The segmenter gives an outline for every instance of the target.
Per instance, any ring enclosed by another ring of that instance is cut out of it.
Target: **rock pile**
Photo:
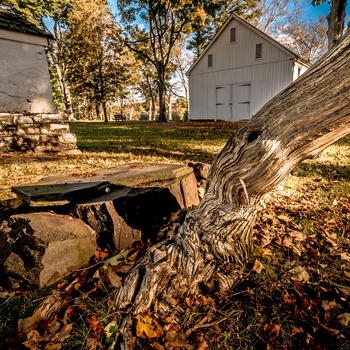
[[[28,152],[28,151],[37,152],[50,152],[73,153],[79,152],[76,145],[76,138],[74,134],[70,133],[69,125],[64,122],[61,114],[32,114],[10,113],[0,113],[0,150]]]
[[[198,174],[195,163],[190,167],[175,165],[130,165],[98,171],[89,176],[73,177],[61,176],[44,179],[36,183],[12,188],[14,192],[27,204],[19,212],[0,221],[0,286],[6,289],[43,287],[58,281],[80,267],[87,263],[97,249],[115,254],[128,247],[136,241],[157,241],[162,235],[163,231],[177,212],[191,208],[199,203],[199,196],[198,183],[203,184],[203,171]]]

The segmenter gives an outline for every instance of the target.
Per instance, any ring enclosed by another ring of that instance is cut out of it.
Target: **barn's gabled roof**
[[[20,18],[16,15],[0,8],[0,28],[28,34],[45,37],[52,38],[52,34],[37,27],[33,24],[25,20]]]
[[[286,53],[307,67],[311,65],[294,52],[276,40],[266,33],[257,28],[236,14],[232,14],[226,21],[219,29],[206,47],[198,57],[189,69],[187,75],[191,74],[190,73],[197,64],[210,48],[212,45],[224,30],[228,26],[232,19],[236,20],[243,25],[251,29],[253,32],[262,37],[273,45]]]

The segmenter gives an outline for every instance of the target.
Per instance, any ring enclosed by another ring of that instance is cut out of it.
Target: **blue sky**
[[[324,15],[325,17],[328,15],[330,6],[327,0],[322,4],[318,6],[313,6],[311,3],[312,0],[304,0],[305,7],[304,8],[304,13],[305,17],[310,17],[315,20],[317,19],[320,14]],[[108,0],[109,4],[113,14],[117,14],[117,0]],[[347,7],[347,18],[350,19],[350,2],[349,0]],[[347,21],[346,24],[347,26]]]

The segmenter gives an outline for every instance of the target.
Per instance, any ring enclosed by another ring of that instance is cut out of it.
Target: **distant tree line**
[[[292,2],[285,0],[215,0],[194,1],[190,0],[116,0],[117,13],[113,14],[106,0],[33,0],[29,1],[15,0],[0,0],[0,6],[52,32],[55,39],[50,41],[48,54],[55,104],[69,119],[80,118],[100,119],[107,122],[120,114],[128,119],[139,118],[164,122],[170,119],[186,119],[188,115],[188,93],[186,72],[209,42],[218,29],[233,12],[243,17],[287,46],[308,62],[313,62],[327,50],[326,37],[329,48],[338,40],[344,29],[346,0],[332,0],[330,8],[330,14],[327,18],[321,17],[316,21],[303,16],[303,5],[296,0]],[[313,0],[313,5],[319,5],[324,0]]]

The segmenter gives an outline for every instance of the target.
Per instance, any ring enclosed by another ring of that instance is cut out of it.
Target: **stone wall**
[[[64,122],[61,114],[35,114],[13,113],[0,113],[0,151],[41,152],[56,152],[71,153],[77,152],[76,140],[76,136],[70,132],[69,125]]]

